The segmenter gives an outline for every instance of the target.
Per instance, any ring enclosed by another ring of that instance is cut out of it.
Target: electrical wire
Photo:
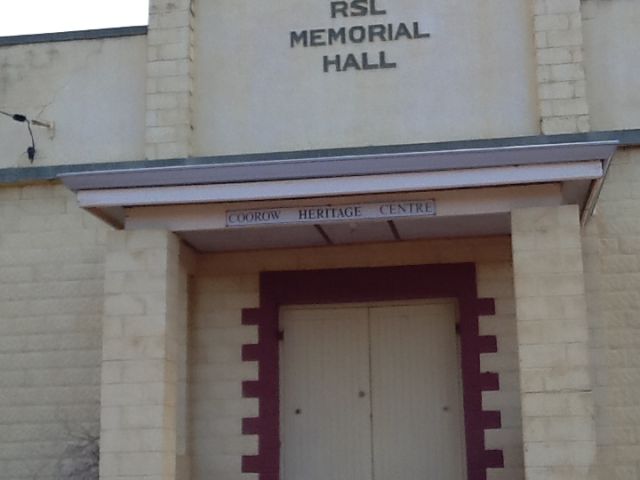
[[[35,158],[36,150],[35,141],[33,133],[31,126],[31,122],[25,115],[21,114],[13,114],[0,110],[0,114],[4,115],[18,122],[22,123],[26,123],[30,137],[31,141],[31,146],[27,148],[27,152],[28,158],[32,163]]]
[[[35,156],[36,150],[34,137],[31,125],[31,121],[27,120],[27,125],[31,140],[31,148],[30,146],[27,150],[28,157],[32,163],[35,158]]]

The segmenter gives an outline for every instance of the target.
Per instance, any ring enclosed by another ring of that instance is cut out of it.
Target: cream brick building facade
[[[386,2],[280,2],[151,0],[149,26],[0,39],[0,110],[33,120],[36,154],[32,163],[25,151],[30,142],[24,124],[0,118],[0,480],[69,478],[93,462],[92,439],[99,438],[99,475],[102,480],[303,480],[329,477],[358,462],[339,463],[340,440],[359,433],[348,449],[361,449],[372,469],[352,475],[370,479],[400,457],[394,479],[439,478],[434,465],[414,466],[403,452],[422,449],[417,431],[401,434],[400,449],[384,456],[374,446],[396,434],[348,424],[340,435],[322,436],[332,417],[317,419],[312,434],[300,435],[295,423],[311,406],[285,412],[285,400],[301,401],[286,367],[306,364],[307,356],[288,361],[282,350],[291,336],[279,319],[279,307],[367,308],[448,299],[456,304],[458,363],[446,376],[460,386],[461,477],[441,480],[640,480],[640,203],[640,35],[640,4],[632,0],[494,0],[475,5],[442,0]],[[336,457],[298,479],[289,453],[291,443],[308,444],[309,466],[325,449]],[[423,372],[390,371],[407,382],[391,399],[417,418],[426,413],[409,401]],[[379,212],[360,219],[305,218],[328,207]],[[355,380],[334,391],[335,400],[352,387],[376,409],[375,387],[356,387]],[[368,376],[377,378],[373,341],[369,332]],[[352,54],[352,68],[334,69],[326,62]],[[404,213],[418,202],[436,210]],[[449,403],[441,408],[446,418],[457,410]],[[424,432],[440,427],[416,421]]]

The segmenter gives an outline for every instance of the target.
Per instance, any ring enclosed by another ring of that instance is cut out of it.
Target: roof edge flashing
[[[147,25],[139,25],[137,26],[113,27],[109,28],[80,30],[33,34],[6,36],[0,36],[0,47],[34,44],[72,41],[93,40],[115,38],[146,35],[148,30]]]

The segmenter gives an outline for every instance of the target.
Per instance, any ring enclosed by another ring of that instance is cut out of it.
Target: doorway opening
[[[280,339],[280,311],[282,306],[323,305],[351,303],[392,302],[451,298],[457,304],[459,319],[460,367],[462,374],[462,388],[466,469],[466,480],[487,480],[487,468],[504,468],[502,451],[485,449],[485,430],[501,428],[500,411],[484,411],[482,407],[482,391],[499,390],[499,375],[480,370],[480,354],[497,352],[496,337],[479,335],[478,319],[480,315],[494,315],[495,311],[493,299],[482,299],[477,296],[475,264],[470,263],[389,267],[271,272],[263,272],[260,277],[260,307],[243,310],[243,324],[258,326],[258,343],[243,346],[243,361],[258,362],[259,373],[258,380],[243,382],[243,395],[247,398],[259,398],[259,416],[243,419],[243,435],[258,435],[258,454],[243,456],[242,469],[243,473],[257,473],[260,480],[282,480],[281,470]]]

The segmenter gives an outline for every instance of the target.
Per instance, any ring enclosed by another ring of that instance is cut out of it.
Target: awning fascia
[[[226,164],[180,166],[67,173],[60,176],[65,185],[73,191],[93,189],[126,188],[229,183],[258,182],[272,180],[284,180],[401,173],[441,171],[512,166],[541,165],[590,160],[602,160],[610,158],[618,146],[617,141],[518,146],[421,152],[408,152],[366,155],[274,160],[255,162],[241,162]]]
[[[76,192],[79,204],[82,208],[127,207],[211,203],[246,202],[283,199],[328,197],[426,190],[447,190],[493,186],[532,184],[600,179],[603,174],[603,166],[600,160],[555,164],[484,168],[423,172],[336,177],[329,179],[323,178],[237,183],[130,188],[95,189]]]

